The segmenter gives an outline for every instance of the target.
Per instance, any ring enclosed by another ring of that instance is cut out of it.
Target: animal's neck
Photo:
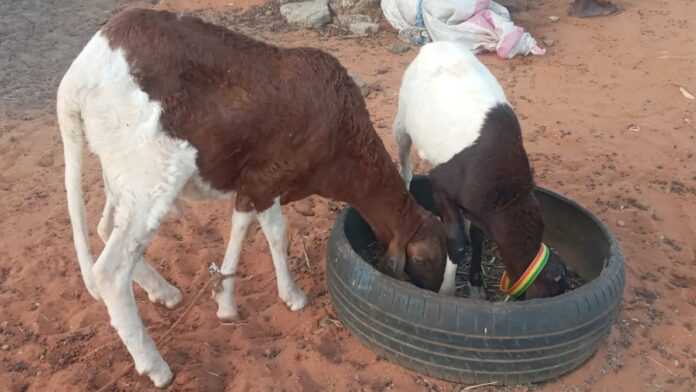
[[[422,220],[418,213],[415,203],[405,190],[402,193],[398,188],[387,192],[383,189],[375,189],[375,192],[369,193],[370,197],[357,197],[353,202],[349,202],[361,215],[368,223],[373,230],[377,239],[383,243],[388,244],[395,238],[399,240],[399,246],[404,246],[415,233],[418,229]]]
[[[377,239],[384,244],[389,244],[395,237],[404,243],[411,238],[422,222],[423,218],[419,212],[420,208],[410,195],[396,168],[379,137],[370,126],[368,131],[355,133],[352,139],[344,146],[349,155],[342,159],[340,167],[336,168],[335,173],[325,193],[330,197],[347,202],[358,211],[371,227]],[[348,177],[354,180],[350,183],[345,183]]]
[[[501,249],[501,257],[505,262],[506,270],[511,277],[514,283],[526,270],[537,254],[542,241],[529,241],[514,248],[510,247],[506,247],[505,250]]]
[[[523,196],[493,219],[498,238],[500,254],[505,263],[506,269],[512,280],[518,279],[526,270],[539,251],[543,237],[544,225],[539,204],[531,192],[527,196]]]

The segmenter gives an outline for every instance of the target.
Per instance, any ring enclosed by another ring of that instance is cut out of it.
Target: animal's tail
[[[85,139],[84,126],[79,105],[75,102],[74,97],[63,81],[58,89],[57,102],[57,117],[64,148],[65,172],[65,183],[69,215],[73,231],[73,238],[80,268],[86,286],[91,295],[96,299],[100,298],[92,273],[93,258],[90,251],[88,239],[88,233],[81,180],[83,153]]]

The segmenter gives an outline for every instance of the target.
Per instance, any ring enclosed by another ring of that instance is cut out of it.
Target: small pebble
[[[365,22],[356,22],[358,23],[353,23],[349,25],[349,30],[354,34],[364,36],[375,34],[379,31],[379,25],[375,23]]]
[[[544,39],[543,42],[547,47],[551,47],[555,44],[555,40],[551,39]]]
[[[410,50],[411,46],[410,45],[403,42],[395,42],[389,49],[389,51],[395,54],[402,54]]]
[[[619,227],[623,227],[625,226],[625,222],[623,220],[619,220],[618,219],[617,224]]]
[[[8,351],[10,348],[10,346],[6,344],[2,346],[2,350],[4,351]]]
[[[549,16],[548,19],[552,22],[556,22],[560,20],[560,18],[558,16],[552,15],[553,16]]]

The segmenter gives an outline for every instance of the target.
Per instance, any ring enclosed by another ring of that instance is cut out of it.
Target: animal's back
[[[81,61],[81,67],[90,73],[89,91],[91,106],[86,109],[102,122],[112,122],[108,128],[128,129],[126,122],[136,121],[148,125],[148,133],[169,135],[189,143],[198,151],[196,162],[199,174],[215,189],[223,191],[241,190],[254,194],[273,194],[282,189],[287,190],[298,182],[293,173],[304,173],[319,165],[335,160],[335,153],[350,139],[369,138],[369,116],[357,87],[345,70],[334,57],[319,50],[309,48],[281,49],[191,17],[180,17],[172,13],[137,9],[123,12],[110,20],[94,38],[99,50],[83,50],[90,53],[109,52],[107,59],[93,63]],[[118,78],[108,73],[118,69]],[[119,115],[125,111],[133,112],[127,116]]]
[[[411,136],[421,157],[436,165],[447,161],[458,152],[475,142],[489,110],[500,103],[507,104],[507,99],[499,83],[486,67],[465,47],[457,43],[441,41],[425,45],[407,69],[404,75],[400,92],[398,121],[401,121]]]

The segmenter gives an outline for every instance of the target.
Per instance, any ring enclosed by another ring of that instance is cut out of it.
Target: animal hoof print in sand
[[[577,368],[595,353],[610,331],[623,298],[624,278],[624,260],[619,245],[603,223],[577,203],[545,189],[537,188],[536,195],[542,207],[545,225],[544,242],[562,257],[569,272],[579,275],[586,283],[555,297],[524,300],[494,301],[489,292],[487,301],[436,294],[379,273],[371,263],[374,259],[374,237],[368,225],[354,209],[348,207],[339,215],[329,241],[327,269],[327,282],[333,305],[340,320],[367,346],[395,363],[424,374],[458,383],[473,384],[495,382],[499,385],[527,384],[556,378]],[[415,176],[410,189],[420,204],[429,210],[434,211],[430,183],[425,177]],[[484,263],[483,272],[485,281],[488,266]]]

